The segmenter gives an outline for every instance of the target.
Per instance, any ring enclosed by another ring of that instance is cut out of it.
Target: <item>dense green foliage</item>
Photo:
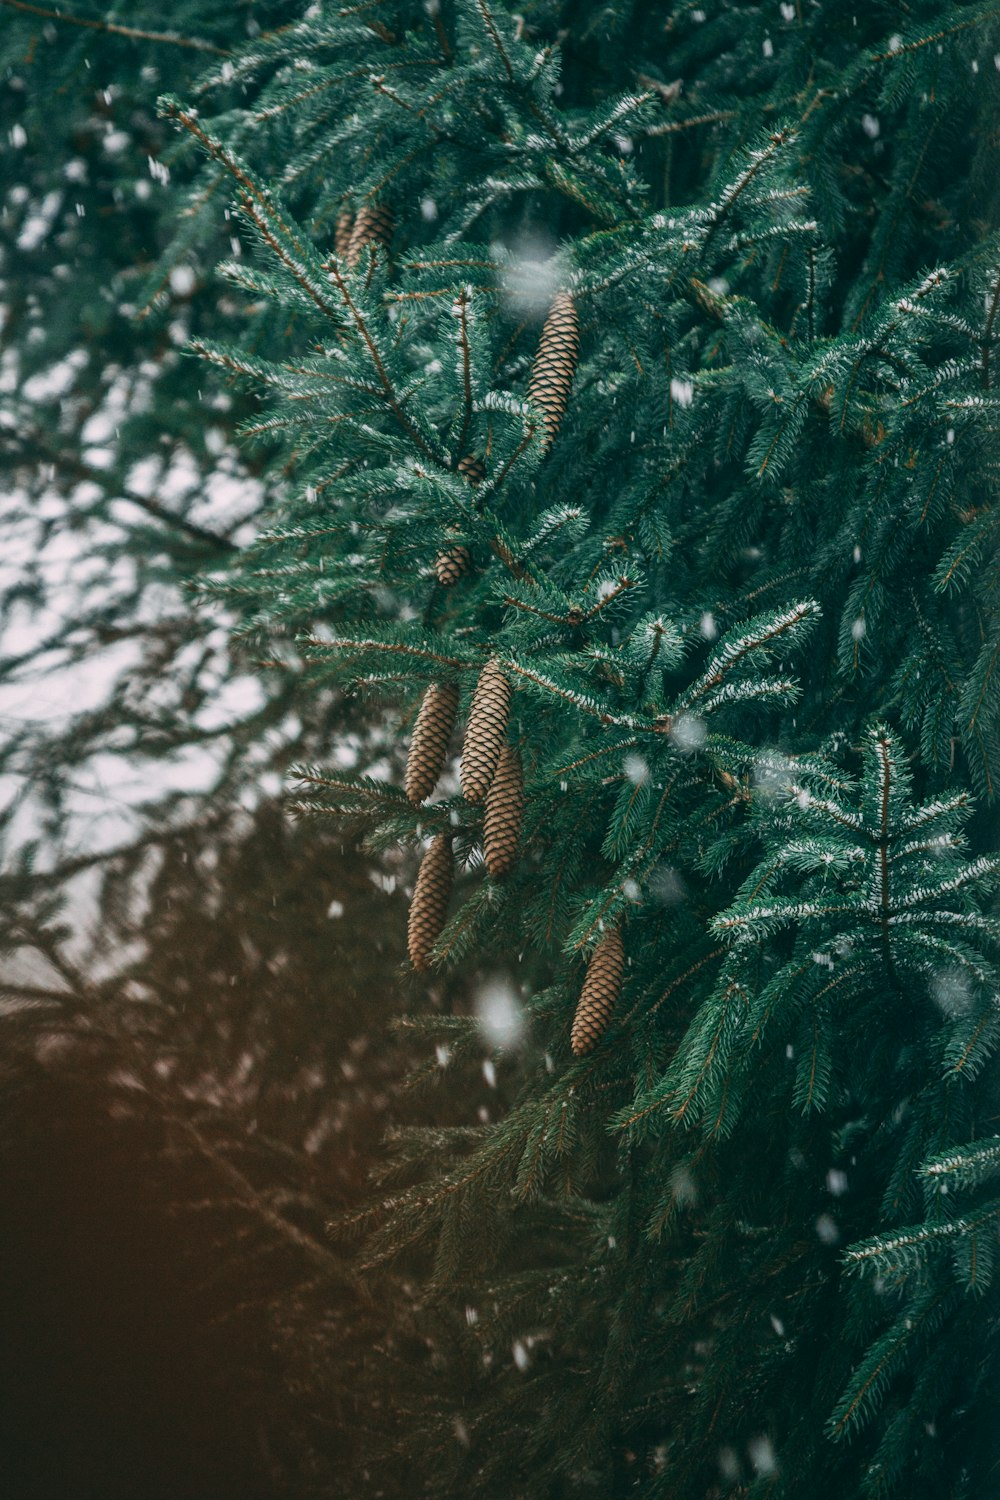
[[[368,1262],[402,1260],[435,1300],[430,1361],[390,1353],[364,1377],[393,1386],[397,1411],[369,1473],[406,1455],[412,1495],[833,1496],[971,1500],[995,1486],[996,1298],[989,1279],[996,1232],[998,923],[991,913],[1000,696],[995,546],[1000,277],[995,221],[995,84],[1000,35],[995,5],[678,5],[401,3],[313,6],[161,100],[198,171],[175,254],[206,245],[231,200],[244,238],[221,270],[246,299],[237,330],[192,328],[193,348],[261,407],[244,424],[277,505],[253,543],[203,584],[250,638],[290,662],[297,635],[303,705],[351,689],[370,733],[405,737],[429,683],[457,682],[466,713],[480,668],[492,658],[514,683],[511,729],[526,767],[526,810],[519,863],[501,882],[481,870],[482,813],[446,779],[438,800],[412,807],[390,762],[368,777],[304,764],[302,808],[364,827],[372,849],[417,849],[428,835],[450,833],[463,874],[434,956],[440,977],[499,968],[517,984],[526,1026],[501,1037],[473,1013],[440,1016],[421,978],[400,1001],[461,1124],[402,1132],[394,1187],[363,1216]],[[582,337],[568,407],[552,444],[527,387],[544,317],[557,290],[572,294]],[[588,1056],[572,1057],[568,1033],[588,958],[612,924],[624,934],[626,979],[608,1031]],[[392,245],[336,251],[338,222],[376,205],[393,211]],[[456,544],[469,548],[471,569],[445,589],[433,563]],[[476,1111],[484,1049],[504,1107]],[[459,470],[473,453],[485,469],[473,488]]]

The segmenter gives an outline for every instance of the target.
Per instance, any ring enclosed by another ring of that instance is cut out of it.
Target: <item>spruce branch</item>
[[[403,403],[387,370],[366,318],[352,296],[345,277],[333,259],[328,263],[329,273],[337,287],[346,308],[363,342],[376,373],[386,404],[399,425],[424,456],[433,462],[441,464],[443,459],[410,419],[403,408]]]
[[[164,95],[159,102],[160,113],[183,127],[196,139],[209,156],[221,164],[238,185],[241,202],[248,216],[277,257],[286,267],[304,293],[324,315],[338,326],[342,326],[342,314],[337,305],[329,300],[322,289],[322,268],[301,233],[279,209],[270,191],[261,187],[247,167],[221,142],[203,129],[195,116],[170,95]]]

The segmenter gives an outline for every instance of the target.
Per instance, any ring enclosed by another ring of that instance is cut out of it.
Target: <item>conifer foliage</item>
[[[997,924],[992,912],[1000,715],[996,550],[1000,245],[994,232],[996,6],[675,6],[397,2],[373,7],[312,6],[204,77],[195,103],[166,97],[161,108],[205,159],[191,220],[210,182],[227,181],[251,251],[220,268],[281,338],[196,341],[195,351],[264,403],[249,429],[282,479],[282,510],[212,585],[262,638],[298,636],[307,690],[352,689],[374,722],[418,722],[406,786],[303,767],[307,810],[363,822],[374,846],[415,849],[430,835],[410,909],[409,956],[416,971],[516,964],[527,1032],[428,1010],[422,1024],[459,1099],[486,1059],[507,1107],[400,1141],[402,1186],[366,1216],[368,1261],[429,1251],[421,1272],[438,1305],[441,1355],[398,1442],[426,1495],[647,1495],[652,1500],[818,1496],[969,1500],[994,1488],[1000,1456],[992,1422],[1000,1312],[990,1278],[996,1236]],[[465,720],[459,794],[432,795],[447,754],[442,682]],[[235,76],[259,89],[252,115],[212,104]],[[254,126],[279,120],[280,150],[259,145]]]

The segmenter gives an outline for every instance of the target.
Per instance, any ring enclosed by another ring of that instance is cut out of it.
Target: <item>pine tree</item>
[[[366,1215],[368,1264],[403,1256],[433,1307],[433,1359],[386,1445],[411,1461],[414,1494],[572,1496],[966,1499],[991,1492],[1000,1458],[991,1420],[998,1307],[989,1276],[996,1233],[996,791],[1000,717],[995,505],[1000,246],[993,232],[997,15],[991,4],[737,8],[452,0],[431,8],[402,0],[360,12],[313,6],[208,70],[193,102],[176,89],[161,108],[203,158],[186,232],[225,190],[254,249],[219,268],[259,312],[261,337],[196,336],[194,350],[265,408],[252,425],[278,498],[267,528],[208,585],[258,638],[299,641],[304,695],[349,690],[374,724],[409,725],[432,684],[455,682],[466,725],[462,795],[415,807],[391,763],[376,777],[301,766],[306,805],[365,826],[370,843],[408,861],[431,834],[434,924],[421,921],[409,1029],[435,1049],[431,1075],[467,1113],[454,1125],[402,1134],[394,1184]],[[518,743],[526,770],[518,859],[500,882],[480,876],[476,856],[503,747]],[[528,1036],[437,1007],[442,982],[515,964]],[[573,1015],[600,971],[599,1029],[574,1046]],[[353,255],[361,214],[392,200],[392,248],[374,231]],[[451,587],[438,563],[460,545],[474,561]],[[255,122],[280,120],[281,157],[255,141]],[[504,1106],[472,1108],[484,1063]],[[252,113],[230,101],[233,78],[257,91]],[[447,921],[443,850],[460,899]],[[482,454],[478,484],[462,465]]]
[[[434,944],[438,966],[521,956],[531,1046],[495,1056],[518,1084],[497,1121],[412,1142],[420,1180],[372,1210],[371,1260],[429,1243],[441,1310],[468,1300],[489,1369],[461,1405],[461,1443],[442,1383],[422,1407],[425,1493],[728,1495],[972,1496],[991,1484],[989,1259],[996,926],[988,908],[1000,701],[992,509],[998,280],[985,135],[997,26],[990,6],[889,10],[528,8],[458,0],[431,15],[401,5],[364,34],[331,17],[311,18],[248,58],[248,70],[276,65],[262,98],[288,114],[297,212],[247,166],[227,126],[168,99],[164,110],[199,143],[262,241],[260,268],[229,268],[240,284],[297,314],[287,355],[274,363],[206,346],[207,357],[271,394],[270,431],[286,433],[290,474],[281,523],[234,572],[276,629],[309,600],[327,602],[329,629],[301,643],[325,680],[354,685],[402,714],[443,674],[468,687],[462,797],[435,805],[464,864],[460,905]],[[522,856],[501,887],[478,881],[468,857],[506,736],[522,744],[527,766]],[[393,257],[324,272],[325,225],[348,193],[375,198],[393,183]],[[324,801],[365,820],[380,843],[421,837],[421,815],[360,781]],[[435,1023],[456,1087],[490,1036],[461,1016]],[[442,594],[435,567],[457,532],[478,568]],[[599,977],[605,981],[585,1041],[570,1022]],[[294,66],[306,57],[322,104],[302,101]],[[471,494],[459,467],[470,451],[486,456]],[[605,946],[627,924],[627,964]],[[364,111],[364,131],[327,124]]]

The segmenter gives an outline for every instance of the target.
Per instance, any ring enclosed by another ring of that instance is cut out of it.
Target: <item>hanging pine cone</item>
[[[434,563],[434,572],[439,583],[445,587],[451,587],[468,572],[471,566],[471,554],[468,548],[460,543],[439,554]]]
[[[469,802],[480,802],[485,797],[495,772],[502,747],[505,741],[512,689],[511,683],[492,657],[482,669],[474,694],[464,742],[460,771],[463,794]]]
[[[360,261],[363,248],[370,243],[375,243],[387,250],[391,241],[394,225],[394,218],[391,210],[385,204],[365,204],[358,212],[354,222],[346,256],[348,268],[355,269]]]
[[[560,291],[554,298],[543,328],[533,365],[528,388],[528,397],[543,410],[546,429],[545,447],[549,447],[554,440],[566,409],[579,351],[579,326],[577,313],[571,295]]]
[[[496,771],[486,798],[484,829],[484,860],[490,875],[495,879],[500,878],[510,870],[515,860],[520,839],[524,803],[523,774],[520,756],[516,748],[505,742],[501,749]]]
[[[459,688],[453,683],[431,683],[425,692],[414,728],[407,759],[405,778],[405,793],[412,804],[419,804],[432,794],[442,771],[457,712],[459,700]]]
[[[425,972],[430,966],[430,954],[445,924],[453,877],[452,839],[450,834],[439,834],[433,839],[424,856],[420,866],[409,913],[408,926],[408,953],[414,969]]]
[[[459,461],[458,472],[466,478],[470,485],[474,487],[483,481],[486,473],[485,465],[480,457],[474,454],[468,454]]]
[[[605,1031],[621,990],[624,970],[624,949],[619,928],[612,928],[606,932],[592,954],[573,1020],[571,1035],[571,1045],[574,1055],[580,1057],[591,1051]]]
[[[349,254],[354,221],[352,212],[346,207],[341,210],[338,216],[335,227],[334,247],[337,259],[346,262]]]

